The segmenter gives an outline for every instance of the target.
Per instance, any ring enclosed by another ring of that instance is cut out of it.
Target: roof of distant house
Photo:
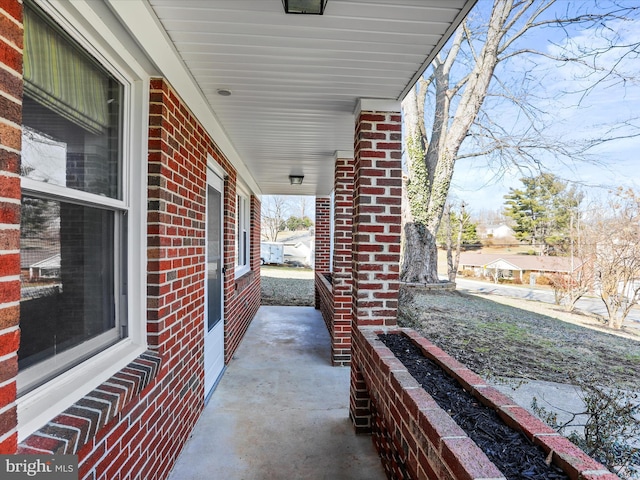
[[[580,267],[584,262],[579,258],[543,256],[508,254],[485,254],[479,253],[463,252],[460,256],[459,266],[465,266],[494,268],[494,265],[500,261],[506,262],[514,267],[513,270],[532,271],[561,272],[570,272]]]

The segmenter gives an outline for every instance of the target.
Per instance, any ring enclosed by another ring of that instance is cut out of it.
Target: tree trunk
[[[401,272],[401,277],[404,281],[414,283],[436,283],[439,281],[437,271],[437,253],[435,237],[422,225],[411,222],[404,225],[404,250],[405,254]]]
[[[460,255],[462,247],[463,239],[463,231],[465,224],[465,207],[464,202],[461,206],[461,209],[459,221],[456,248],[455,257],[453,263],[452,274],[449,275],[449,280],[454,283],[456,278],[459,264]]]

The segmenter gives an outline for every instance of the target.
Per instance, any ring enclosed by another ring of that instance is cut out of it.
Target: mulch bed
[[[533,444],[521,433],[514,430],[503,422],[494,410],[481,404],[456,381],[432,361],[424,356],[421,351],[410,339],[400,334],[383,334],[378,337],[405,366],[411,374],[434,399],[442,409],[446,411],[508,479],[547,480],[570,478],[557,467],[546,463],[545,453],[540,448]]]

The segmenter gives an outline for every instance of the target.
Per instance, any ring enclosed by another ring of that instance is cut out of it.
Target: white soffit
[[[324,15],[285,15],[281,0],[148,0],[149,8],[157,18],[151,23],[142,13],[147,7],[134,0],[108,0],[158,67],[200,118],[208,110],[203,122],[223,151],[239,169],[239,175],[253,177],[263,194],[326,195],[333,189],[335,151],[353,151],[354,111],[360,98],[399,101],[475,2],[470,0],[329,0]],[[291,186],[288,178],[291,173],[304,175],[304,184]],[[188,71],[175,72],[176,62],[167,61],[167,54],[175,55]],[[170,52],[160,47],[161,37],[173,44]],[[230,89],[231,96],[219,96],[218,89]],[[192,91],[190,95],[183,89],[188,86]]]

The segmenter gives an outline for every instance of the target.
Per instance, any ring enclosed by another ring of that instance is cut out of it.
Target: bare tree
[[[285,197],[279,196],[265,196],[262,201],[261,216],[261,236],[267,241],[276,242],[278,234],[284,227],[285,217],[288,207]]]
[[[613,66],[602,67],[599,59],[613,51],[619,59],[638,58],[638,44],[622,45],[607,23],[637,15],[640,5],[613,1],[608,11],[595,14],[588,11],[591,2],[577,2],[572,10],[570,3],[562,3],[553,11],[556,0],[495,0],[487,22],[471,15],[458,28],[446,48],[437,55],[428,71],[409,93],[403,103],[406,129],[406,205],[401,279],[411,282],[438,282],[436,236],[441,221],[456,161],[462,158],[481,156],[497,162],[499,172],[509,164],[539,170],[539,153],[544,151],[560,160],[584,157],[591,147],[606,140],[628,136],[630,132],[613,132],[609,138],[588,139],[574,144],[555,137],[548,131],[549,118],[532,100],[535,83],[532,73],[537,58],[564,64],[572,62],[591,69],[590,86],[584,87],[582,94],[587,95],[593,86],[610,81],[623,81],[627,78]],[[597,48],[587,49],[567,42],[567,47],[554,54],[544,51],[535,51],[522,44],[529,31],[545,26],[588,28],[601,39]],[[515,69],[506,73],[504,68],[497,72],[497,66],[507,64],[518,57],[527,59],[531,67],[518,66],[522,78],[514,79]],[[518,110],[509,121],[493,118],[493,111],[499,118],[507,103]],[[424,118],[429,113],[431,125],[428,130]],[[489,97],[491,106],[485,105]]]
[[[632,190],[617,189],[608,206],[597,219],[594,226],[593,237],[595,248],[595,266],[599,284],[600,296],[606,307],[608,315],[608,326],[615,329],[621,328],[632,307],[640,302],[640,195]]]
[[[550,275],[551,285],[554,291],[555,303],[562,306],[565,310],[570,312],[574,310],[578,300],[594,289],[595,273],[595,251],[594,244],[585,240],[580,221],[580,211],[571,213],[569,228],[569,247],[570,271],[566,273],[558,273]]]
[[[307,209],[309,197],[304,196],[300,196],[299,198],[298,196],[298,205],[300,213],[300,218],[304,219],[307,215]]]
[[[594,276],[593,263],[586,262],[581,264],[571,272],[550,274],[550,281],[554,292],[555,302],[558,305],[562,305],[565,310],[569,312],[574,311],[577,301],[589,292],[593,287]]]
[[[444,227],[445,244],[447,256],[447,264],[448,280],[455,283],[463,241],[463,235],[465,228],[470,221],[470,216],[465,210],[466,204],[461,201],[458,214],[450,203],[445,204],[445,209],[443,217]],[[454,239],[454,228],[455,230],[455,242]]]

